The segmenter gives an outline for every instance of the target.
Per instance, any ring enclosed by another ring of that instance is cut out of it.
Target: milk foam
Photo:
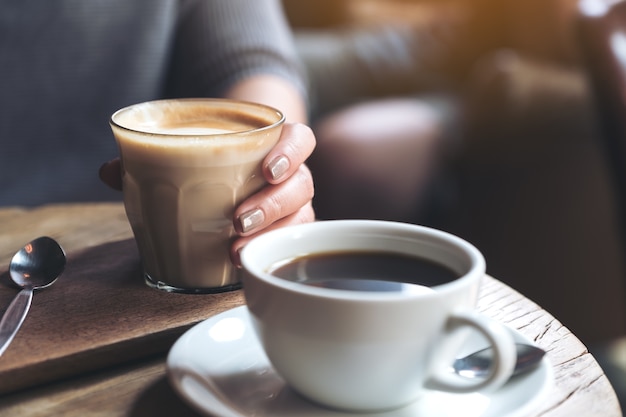
[[[172,127],[150,126],[145,126],[143,130],[146,132],[156,134],[191,136],[195,136],[216,135],[233,133],[234,130],[222,129],[200,126],[188,126]]]

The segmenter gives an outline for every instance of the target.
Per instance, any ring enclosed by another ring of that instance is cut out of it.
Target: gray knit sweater
[[[5,0],[0,4],[0,205],[33,205],[51,202],[108,200],[121,199],[120,195],[100,183],[97,172],[101,163],[118,155],[108,123],[109,117],[116,109],[138,102],[165,97],[201,96],[220,96],[225,89],[245,76],[257,73],[271,73],[285,77],[304,91],[303,81],[287,24],[278,0]]]

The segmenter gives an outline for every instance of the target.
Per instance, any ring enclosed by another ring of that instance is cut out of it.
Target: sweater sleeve
[[[260,74],[270,74],[280,76],[291,82],[306,97],[306,82],[304,72],[296,53],[290,28],[285,18],[280,0],[181,0],[181,9],[171,56],[171,62],[166,92],[168,96],[188,97],[193,96],[219,97],[231,86],[238,81],[250,76]]]

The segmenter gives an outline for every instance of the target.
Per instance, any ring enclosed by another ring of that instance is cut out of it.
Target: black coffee
[[[355,251],[353,252],[331,252],[300,257],[283,264],[277,265],[269,271],[272,275],[285,279],[302,283],[313,286],[356,291],[397,292],[402,291],[411,291],[411,287],[419,286],[432,287],[453,281],[460,275],[448,267],[430,260],[401,254],[369,251]]]

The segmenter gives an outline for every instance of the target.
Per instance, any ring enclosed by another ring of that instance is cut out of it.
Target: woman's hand
[[[115,190],[122,191],[121,165],[119,157],[105,163],[100,167],[99,174],[100,180],[111,188]]]
[[[263,232],[288,225],[310,222],[316,220],[312,204],[312,200],[314,193],[313,179],[310,171],[305,164],[306,159],[310,156],[315,146],[315,137],[311,129],[307,126],[299,123],[294,124],[288,123],[283,126],[280,140],[263,161],[263,173],[269,184],[257,193],[244,201],[236,209],[234,215],[234,227],[239,236],[231,247],[231,259],[236,266],[240,265],[238,252],[249,240]]]
[[[269,184],[239,205],[234,212],[233,224],[238,235],[231,247],[231,259],[235,265],[239,265],[239,250],[252,238],[265,231],[288,225],[314,221],[315,217],[312,202],[314,191],[313,181],[311,173],[305,164],[306,159],[310,156],[315,146],[315,136],[308,126],[298,123],[285,123],[279,141],[263,161],[263,173]],[[99,172],[101,180],[111,188],[121,190],[122,186],[120,160],[117,158],[102,165]]]

